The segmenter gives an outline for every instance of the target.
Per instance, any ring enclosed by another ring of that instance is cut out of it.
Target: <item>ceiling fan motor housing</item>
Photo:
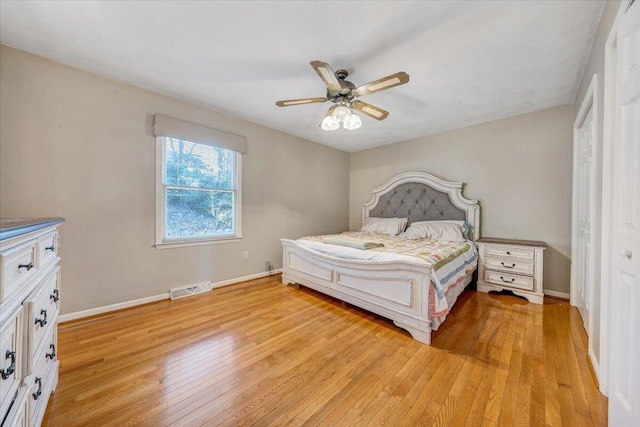
[[[340,69],[334,73],[342,89],[336,90],[327,89],[327,98],[331,100],[335,100],[340,97],[346,97],[350,101],[355,97],[350,93],[357,88],[353,83],[345,80],[349,73],[345,69]]]

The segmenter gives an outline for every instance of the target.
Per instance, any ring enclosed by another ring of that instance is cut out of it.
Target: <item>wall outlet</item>
[[[248,260],[249,258],[249,253],[248,251],[244,251],[243,254],[243,260]]]

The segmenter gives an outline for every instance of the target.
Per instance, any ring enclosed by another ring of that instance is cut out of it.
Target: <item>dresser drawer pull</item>
[[[47,247],[45,247],[45,251],[48,250],[52,251],[53,253],[55,250],[55,246],[53,243],[51,246]]]
[[[510,268],[511,269],[515,267],[517,265],[514,263],[513,262],[511,266],[509,266],[504,264],[506,263],[502,262],[501,261],[501,265],[506,268]]]
[[[59,293],[58,289],[54,289],[52,294],[50,294],[50,299],[52,299],[54,303],[59,301]]]
[[[32,393],[34,400],[38,400],[42,393],[42,381],[41,377],[36,377],[34,382],[37,384],[38,384],[38,389],[36,392]]]
[[[47,324],[47,312],[45,309],[41,309],[41,310],[40,314],[44,316],[43,319],[36,318],[35,321],[35,325],[40,324],[41,327]]]
[[[18,267],[19,270],[23,268],[26,268],[28,272],[30,270],[34,267],[33,261],[28,264],[19,264]]]
[[[11,364],[6,370],[2,369],[0,369],[0,377],[4,380],[8,379],[14,372],[15,370],[15,365],[16,355],[15,351],[13,351],[7,350],[6,352],[5,359],[11,359]]]
[[[502,276],[500,276],[501,280],[505,283],[511,283],[515,282],[515,278],[513,278],[509,281],[504,279],[504,277]]]
[[[508,255],[511,255],[511,252],[510,251],[506,251],[507,256]]]
[[[55,358],[56,354],[55,346],[54,344],[50,344],[49,348],[53,351],[51,353],[47,353],[46,352],[45,357],[52,360]]]

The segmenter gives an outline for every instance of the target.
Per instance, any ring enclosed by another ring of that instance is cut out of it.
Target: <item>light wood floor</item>
[[[561,426],[606,425],[606,399],[598,392],[585,350],[586,339],[578,313],[562,300],[547,299],[544,306],[531,305],[516,298],[465,291],[439,332],[434,333],[432,346],[423,345],[387,320],[302,287],[298,290],[284,286],[276,276],[214,290],[211,294],[174,301],[163,301],[59,326],[60,381],[56,392],[52,395],[43,426],[204,425],[306,425],[471,426]]]

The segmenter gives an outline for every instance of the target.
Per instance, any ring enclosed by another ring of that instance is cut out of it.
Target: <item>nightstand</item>
[[[490,238],[482,238],[477,241],[479,254],[479,268],[477,290],[483,292],[509,290],[533,303],[543,304],[543,251],[547,248],[546,243],[539,241],[517,240]]]

